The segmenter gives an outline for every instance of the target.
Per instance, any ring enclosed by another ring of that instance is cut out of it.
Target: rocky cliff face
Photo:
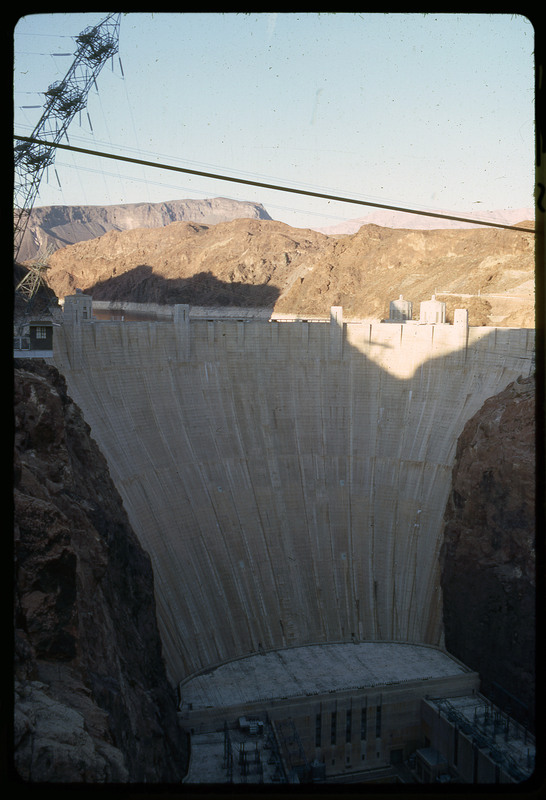
[[[486,401],[482,408],[466,425],[458,441],[452,493],[445,513],[445,531],[442,558],[442,577],[444,604],[445,641],[448,651],[481,674],[484,693],[532,729],[534,723],[535,583],[535,380],[531,377],[510,384],[504,391]]]
[[[402,294],[414,303],[414,319],[419,317],[419,303],[435,294],[446,303],[447,321],[452,322],[454,308],[468,308],[470,325],[534,327],[534,234],[502,230],[406,230],[367,225],[351,236],[335,238],[310,230],[293,228],[281,222],[255,219],[239,219],[208,226],[189,222],[175,222],[160,229],[145,228],[120,232],[112,231],[92,241],[81,242],[56,251],[49,260],[48,283],[60,299],[80,288],[98,300],[167,304],[262,306],[279,312],[329,316],[330,306],[343,305],[344,317],[388,318],[389,302]]]
[[[192,221],[207,225],[239,218],[262,219],[272,219],[261,204],[232,200],[225,197],[199,200],[175,200],[158,203],[140,203],[105,206],[46,206],[33,208],[18,256],[21,262],[35,258],[40,250],[55,250],[80,241],[85,241],[99,237],[111,230],[121,231],[139,228],[159,228],[176,221]]]
[[[129,525],[120,498],[112,484],[106,464],[57,370],[37,360],[16,361],[14,389],[15,647],[14,766],[21,779],[30,782],[179,782],[185,773],[188,758],[186,736],[178,726],[175,692],[167,682],[156,621],[152,567]]]

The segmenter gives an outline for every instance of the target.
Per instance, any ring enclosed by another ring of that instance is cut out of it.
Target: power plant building
[[[287,749],[283,743],[283,730],[289,725],[298,736],[300,767],[320,764],[325,778],[382,768],[401,763],[423,743],[420,701],[429,696],[467,695],[479,691],[479,676],[437,648],[397,643],[376,643],[368,642],[308,646],[262,653],[225,664],[182,683],[180,687],[180,715],[185,728],[199,741],[199,735],[222,730],[226,722],[232,729],[239,717],[258,719],[273,728],[281,755]],[[285,753],[284,764],[290,763],[290,755]]]

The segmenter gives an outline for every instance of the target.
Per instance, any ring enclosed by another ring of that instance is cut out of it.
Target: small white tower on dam
[[[435,295],[432,295],[431,301],[422,301],[420,304],[420,322],[426,324],[442,324],[446,322],[446,302],[438,301]]]
[[[396,322],[404,322],[412,319],[413,309],[413,305],[411,301],[405,300],[402,294],[400,294],[397,300],[390,301],[389,308],[389,321]]]
[[[63,318],[65,322],[70,322],[76,324],[83,322],[91,321],[93,316],[92,305],[92,296],[84,293],[80,289],[76,289],[76,294],[64,297],[64,311]]]
[[[454,326],[464,328],[468,328],[468,309],[454,309]]]

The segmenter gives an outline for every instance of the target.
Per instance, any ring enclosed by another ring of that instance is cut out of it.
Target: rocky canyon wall
[[[467,423],[458,441],[453,481],[445,516],[445,537],[442,552],[442,584],[444,599],[445,640],[447,649],[482,676],[483,690],[514,717],[530,727],[534,726],[536,612],[535,485],[535,382],[533,376],[512,382],[497,395],[489,399]]]
[[[15,689],[13,767],[23,783],[179,782],[184,776],[188,758],[186,737],[178,726],[175,692],[167,680],[156,619],[153,575],[150,560],[134,535],[106,465],[77,407],[67,395],[65,382],[55,368],[34,360],[15,361],[14,402],[14,481]]]

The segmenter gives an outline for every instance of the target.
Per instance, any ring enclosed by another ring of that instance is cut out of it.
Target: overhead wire
[[[125,183],[145,183],[147,187],[153,186],[180,191],[182,189],[185,193],[199,196],[203,198],[208,198],[211,194],[202,189],[196,189],[186,186],[181,188],[180,184],[168,183],[161,181],[152,180],[146,177],[133,177],[123,179]],[[79,166],[56,160],[56,165],[65,168],[78,170],[96,174],[100,173],[107,177],[118,178],[120,177],[119,173]],[[334,214],[322,211],[314,211],[306,210],[304,215],[317,217],[321,219],[326,218],[340,221],[344,221],[346,217],[340,214]],[[276,209],[284,211],[298,212],[299,210],[291,206],[278,204],[267,202],[267,209]],[[222,197],[238,201],[239,199],[226,194]]]
[[[494,221],[490,221],[437,212],[428,211],[374,202],[345,196],[335,195],[293,187],[267,183],[229,175],[207,172],[165,163],[154,162],[102,151],[96,151],[58,142],[52,142],[14,134],[14,139],[84,154],[99,157],[187,174],[217,180],[237,183],[275,191],[279,191],[333,201],[431,217],[517,231],[522,232],[535,233],[534,229]]]

